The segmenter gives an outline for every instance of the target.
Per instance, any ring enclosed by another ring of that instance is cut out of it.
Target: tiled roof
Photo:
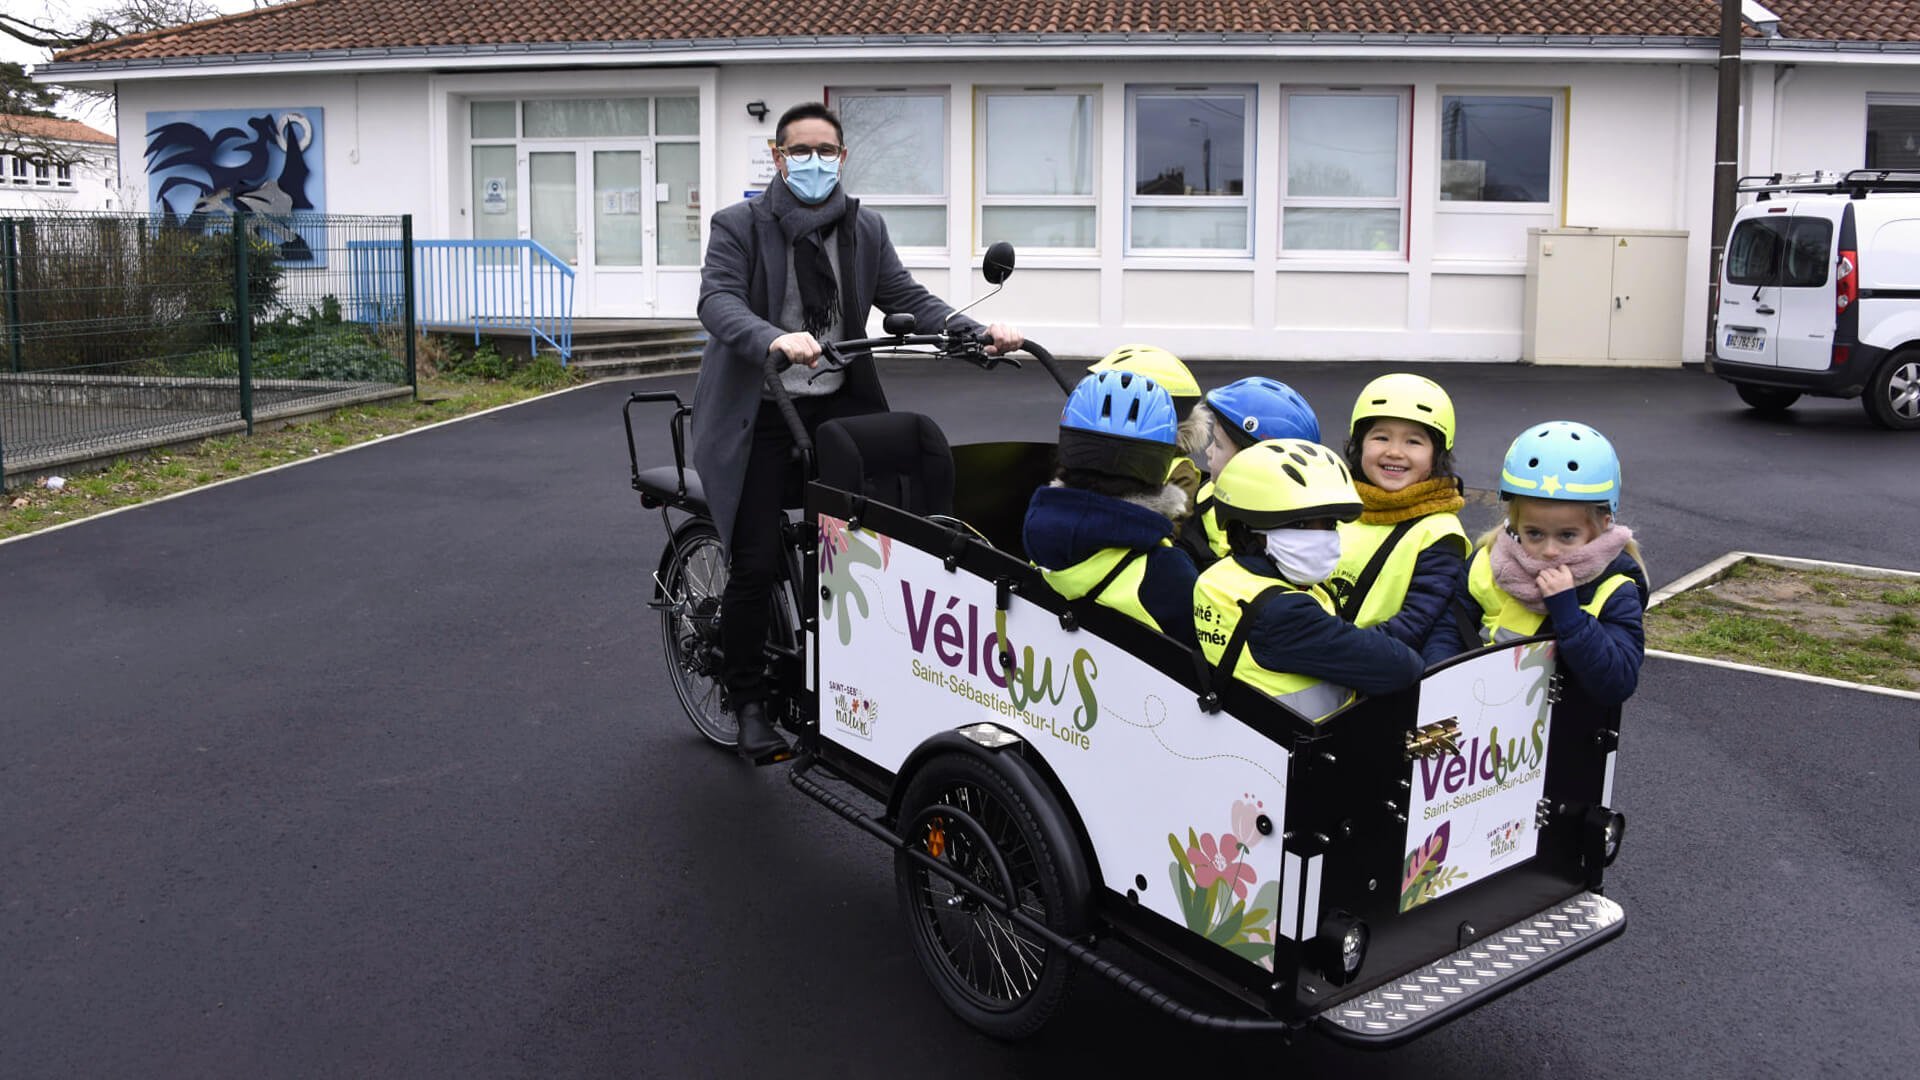
[[[115,137],[78,121],[14,114],[0,114],[0,132],[16,138],[90,143],[104,145],[115,145]]]
[[[146,60],[358,49],[804,37],[1078,34],[1285,34],[1336,33],[1712,37],[1717,35],[1719,0],[912,0],[386,0],[295,0],[287,4],[65,51],[55,62]],[[1824,40],[1920,41],[1920,0],[1771,0],[1785,37]]]

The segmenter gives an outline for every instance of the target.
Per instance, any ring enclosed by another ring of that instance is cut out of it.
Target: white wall
[[[910,269],[957,304],[982,293],[974,223],[973,116],[976,89],[1052,85],[1096,88],[1099,140],[1097,254],[1062,255],[1027,249],[1010,288],[975,314],[1014,322],[1064,355],[1098,355],[1127,340],[1151,340],[1184,354],[1213,358],[1517,360],[1521,351],[1526,227],[1564,225],[1687,230],[1682,360],[1701,359],[1705,327],[1713,152],[1714,73],[1710,64],[1222,60],[1217,62],[763,64],[705,67],[476,74],[200,79],[121,83],[123,196],[130,207],[144,206],[142,122],[147,111],[248,106],[325,108],[327,207],[345,213],[412,212],[419,236],[471,236],[464,102],[474,93],[539,95],[698,92],[702,101],[704,214],[709,216],[748,190],[752,145],[771,136],[780,111],[837,87],[944,87],[948,105],[948,249],[906,253]],[[1398,260],[1287,257],[1278,250],[1280,102],[1284,86],[1405,87],[1411,90],[1408,250]],[[1250,257],[1149,257],[1124,254],[1126,95],[1128,85],[1244,84],[1256,87],[1256,121],[1250,154],[1255,248]],[[1437,199],[1439,99],[1451,91],[1552,90],[1563,94],[1559,197],[1547,213],[1466,213]],[[1867,92],[1920,92],[1916,68],[1802,67],[1776,84],[1773,66],[1751,64],[1742,172],[1855,167],[1862,163]],[[661,314],[691,314],[692,280],[680,282],[670,305],[663,274]],[[755,122],[745,110],[752,100],[766,103],[768,116]]]
[[[1793,173],[1820,170],[1843,171],[1865,167],[1867,100],[1869,93],[1905,94],[1920,102],[1920,70],[1885,67],[1859,68],[1800,65],[1780,68],[1776,77],[1766,68],[1755,69],[1753,96],[1757,98],[1770,90],[1776,102],[1777,129],[1770,143],[1774,167],[1763,171]]]
[[[285,109],[318,107],[323,110],[325,207],[330,213],[415,214],[416,230],[446,199],[431,185],[433,148],[429,141],[428,78],[425,74],[260,77],[121,82],[118,95],[119,153],[123,196],[127,210],[148,209],[145,157],[148,112],[206,109]]]
[[[39,185],[30,167],[24,184],[15,183],[10,159],[0,163],[0,212],[96,211],[122,209],[116,185],[117,162],[113,145],[60,142],[61,152],[75,158],[70,164],[70,185],[62,187],[51,169],[48,186]]]

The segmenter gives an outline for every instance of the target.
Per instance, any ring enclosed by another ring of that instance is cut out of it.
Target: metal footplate
[[[1344,1041],[1381,1045],[1397,1043],[1462,1014],[1618,935],[1625,927],[1625,909],[1605,897],[1586,891],[1557,906],[1546,910],[1357,997],[1338,1004],[1316,1017],[1334,1038]]]

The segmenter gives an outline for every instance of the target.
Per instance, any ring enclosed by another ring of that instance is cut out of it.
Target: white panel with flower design
[[[871,530],[850,530],[842,520],[821,517],[820,724],[823,737],[892,772],[916,747],[938,733],[987,720],[1016,733],[1044,756],[1085,823],[1104,884],[1253,963],[1270,967],[1280,895],[1288,751],[1225,713],[1204,714],[1189,689],[1089,632],[1064,630],[1054,615],[1014,596],[1007,612],[996,612],[994,584],[965,571],[948,572],[941,559]],[[1001,661],[1002,641],[1011,642],[1012,670]]]

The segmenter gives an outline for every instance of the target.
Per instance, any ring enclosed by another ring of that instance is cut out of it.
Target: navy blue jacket
[[[1403,689],[1419,681],[1424,668],[1420,655],[1403,643],[1373,629],[1361,629],[1325,611],[1314,598],[1303,592],[1289,591],[1268,599],[1248,612],[1247,651],[1257,663],[1271,671],[1307,675],[1369,694],[1383,694]],[[1233,555],[1244,570],[1283,581],[1275,564],[1265,556]]]
[[[1193,588],[1198,574],[1189,555],[1179,549],[1160,545],[1172,532],[1172,522],[1165,516],[1142,505],[1076,488],[1049,486],[1035,490],[1023,526],[1023,542],[1029,559],[1045,569],[1064,570],[1110,548],[1146,551],[1144,573],[1138,594],[1142,606],[1173,639],[1190,646],[1197,645],[1193,621]]]
[[[1623,703],[1634,693],[1644,654],[1643,612],[1648,589],[1642,566],[1624,551],[1595,580],[1547,597],[1547,624],[1559,640],[1557,655],[1559,665],[1569,676],[1570,687],[1603,706]],[[1428,663],[1437,663],[1465,651],[1458,618],[1441,618],[1424,653]],[[1633,584],[1616,589],[1608,599],[1597,619],[1584,613],[1580,606],[1591,601],[1600,583],[1615,574],[1626,574]],[[1458,605],[1474,626],[1482,624],[1484,611],[1463,583],[1457,594]]]
[[[1417,650],[1422,649],[1432,637],[1437,626],[1448,619],[1454,595],[1466,590],[1466,562],[1458,552],[1462,542],[1455,537],[1451,542],[1442,540],[1425,549],[1417,556],[1410,581],[1399,612],[1374,628]]]

